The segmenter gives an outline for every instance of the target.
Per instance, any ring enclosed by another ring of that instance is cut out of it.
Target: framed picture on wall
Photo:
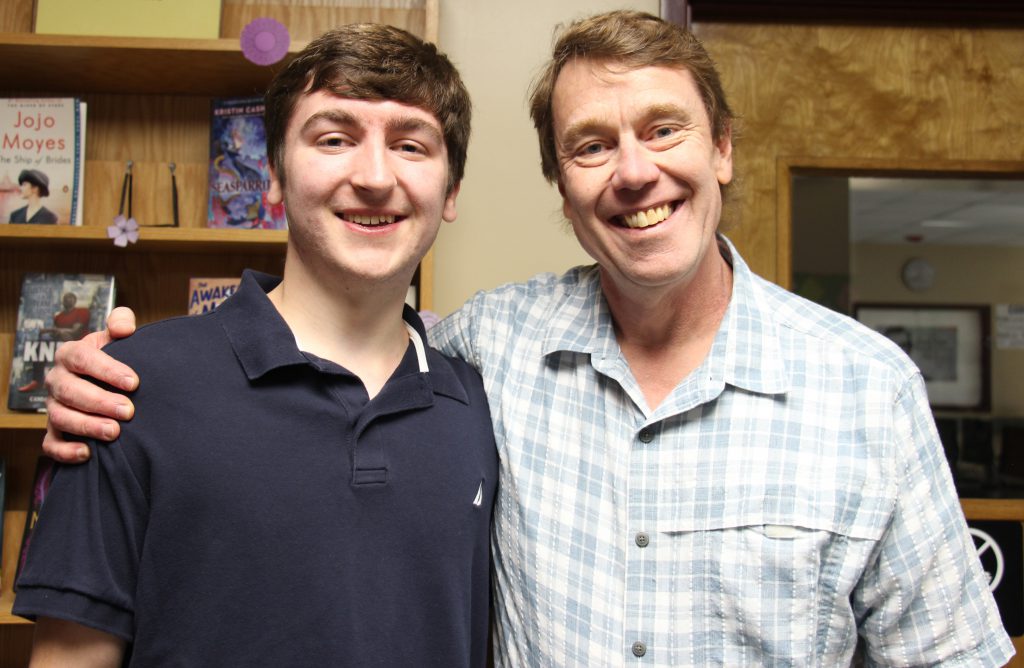
[[[986,305],[959,305],[857,304],[854,309],[854,317],[864,324],[884,334],[901,346],[918,366],[924,377],[930,403],[935,410],[956,410],[987,411],[990,406],[990,366],[989,343],[990,307]]]

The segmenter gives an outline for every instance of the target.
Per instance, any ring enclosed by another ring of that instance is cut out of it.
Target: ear
[[[283,202],[283,187],[277,175],[277,172],[273,166],[269,166],[270,182],[270,186],[267,192],[267,201],[273,205],[277,205]]]
[[[458,195],[461,187],[461,181],[454,184],[448,193],[445,198],[444,205],[442,212],[442,220],[450,223],[455,221],[457,216],[456,201]]]
[[[714,161],[717,180],[722,185],[728,184],[733,179],[732,146],[732,127],[730,122],[726,126],[721,137],[716,143]]]

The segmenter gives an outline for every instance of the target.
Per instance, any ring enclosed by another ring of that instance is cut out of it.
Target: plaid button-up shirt
[[[884,337],[755,276],[724,237],[719,246],[734,268],[733,297],[708,358],[655,409],[649,408],[615,340],[597,269],[590,266],[481,294],[429,332],[434,345],[475,365],[484,377],[502,462],[492,546],[496,573],[496,656],[498,666],[848,666],[861,634],[868,664],[915,665],[946,661],[956,665],[1000,666],[1013,653],[969,537],[930,411],[921,375],[901,351]]]

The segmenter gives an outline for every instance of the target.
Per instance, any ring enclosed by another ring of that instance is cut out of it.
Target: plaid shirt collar
[[[711,352],[702,365],[702,377],[723,382],[748,391],[769,394],[784,394],[792,385],[785,365],[778,334],[780,324],[774,314],[765,307],[768,302],[762,293],[762,287],[728,238],[718,235],[719,250],[733,268],[733,291],[729,306],[718,331]],[[559,309],[549,323],[543,348],[545,356],[561,352],[589,354],[592,358],[618,360],[625,365],[616,339],[610,310],[601,290],[600,269],[595,265],[585,272],[564,303],[571,306]]]

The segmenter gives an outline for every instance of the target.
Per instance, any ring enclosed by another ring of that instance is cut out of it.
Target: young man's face
[[[709,119],[691,74],[683,69],[658,66],[627,70],[581,59],[568,64],[558,75],[553,96],[554,136],[559,162],[563,210],[583,248],[601,265],[605,281],[624,291],[689,285],[704,260],[715,248],[715,235],[721,212],[720,186],[732,179],[731,141],[729,135],[717,142],[712,139]]]
[[[284,199],[289,223],[289,242],[303,262],[319,275],[377,282],[393,280],[407,286],[417,265],[433,243],[442,220],[454,221],[457,186],[447,193],[447,154],[441,127],[434,115],[420,108],[392,101],[351,100],[320,91],[301,96],[292,113],[284,140],[285,188],[274,173],[268,197],[272,204]]]

